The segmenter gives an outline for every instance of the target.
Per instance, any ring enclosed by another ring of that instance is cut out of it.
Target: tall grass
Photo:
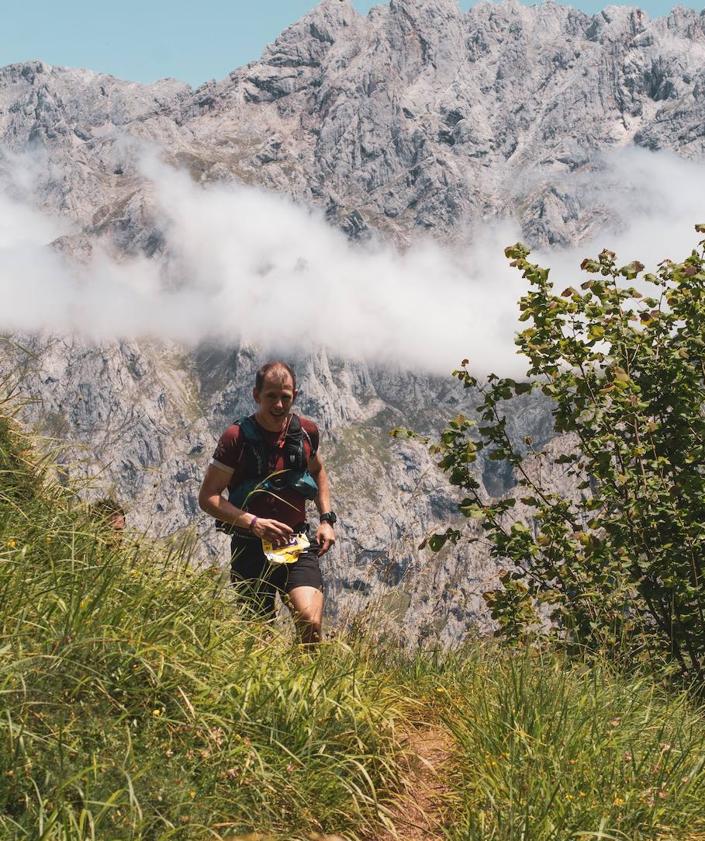
[[[684,692],[668,692],[651,677],[618,675],[607,664],[580,665],[556,655],[509,654],[476,649],[445,669],[441,694],[448,694],[441,714],[457,743],[457,752],[453,824],[447,834],[452,841],[562,841],[569,839],[665,839],[705,839],[705,719]]]
[[[0,839],[55,841],[144,841],[252,838],[301,841],[336,833],[347,839],[377,840],[385,814],[404,814],[404,804],[388,809],[393,798],[418,796],[413,776],[402,785],[402,736],[412,728],[446,728],[451,746],[442,774],[421,800],[439,805],[447,841],[567,841],[573,839],[705,841],[705,725],[702,712],[684,693],[670,692],[650,676],[624,676],[599,663],[581,664],[554,654],[503,651],[479,642],[453,653],[421,651],[412,656],[357,627],[352,636],[324,644],[313,658],[294,643],[292,635],[241,619],[235,598],[218,573],[192,566],[188,538],[167,546],[117,536],[92,519],[70,490],[52,483],[16,428],[0,414]]]
[[[17,433],[2,420],[0,440],[0,838],[107,839],[225,838],[255,830],[273,838],[308,839],[312,832],[346,831],[352,838],[376,820],[378,787],[397,778],[395,722],[405,704],[364,653],[339,642],[323,648],[317,658],[308,657],[286,636],[241,619],[219,575],[191,566],[187,541],[169,549],[117,539],[87,515],[69,493],[53,485],[32,467]]]

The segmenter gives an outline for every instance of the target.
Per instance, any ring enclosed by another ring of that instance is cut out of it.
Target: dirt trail
[[[444,841],[445,837],[442,830],[444,814],[443,808],[450,790],[447,780],[448,768],[453,742],[452,738],[447,731],[435,725],[409,728],[403,741],[406,764],[404,771],[404,788],[397,796],[388,814],[394,829],[381,831],[366,837],[366,841]],[[274,841],[270,836],[256,833],[235,837],[232,841]],[[340,835],[313,833],[310,837],[311,841],[345,841]]]
[[[373,841],[442,841],[443,803],[450,789],[447,783],[447,767],[451,753],[452,739],[447,731],[437,726],[432,726],[422,729],[411,729],[407,732],[405,749],[408,764],[405,775],[405,786],[392,807],[390,816],[395,831],[386,831],[376,837]]]

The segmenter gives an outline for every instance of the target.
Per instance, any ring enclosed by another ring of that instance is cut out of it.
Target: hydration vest
[[[281,490],[291,489],[302,495],[306,499],[314,499],[318,492],[317,483],[308,470],[308,460],[304,445],[306,441],[311,445],[310,437],[302,426],[300,418],[292,413],[285,437],[281,444],[273,446],[265,439],[259,426],[252,417],[246,417],[234,422],[239,427],[242,437],[242,451],[241,460],[245,473],[249,478],[229,488],[228,502],[243,510],[247,510],[248,502],[251,496],[262,493],[269,493],[275,495]],[[274,466],[282,449],[284,468],[276,470]]]

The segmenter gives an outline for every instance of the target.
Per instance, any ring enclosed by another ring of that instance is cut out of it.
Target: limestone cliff
[[[100,239],[120,255],[142,254],[154,261],[169,260],[169,244],[154,209],[150,186],[137,168],[134,140],[156,145],[167,160],[186,168],[197,182],[234,180],[263,186],[324,209],[328,220],[358,240],[375,231],[403,246],[423,230],[445,240],[472,235],[474,225],[511,214],[519,219],[525,238],[533,245],[574,243],[614,217],[615,210],[584,189],[585,178],[601,166],[602,151],[635,145],[701,160],[705,152],[705,15],[680,8],[657,20],[633,8],[609,7],[594,17],[550,2],[531,7],[512,2],[481,4],[462,14],[453,0],[394,0],[363,17],[345,0],[326,0],[266,48],[260,60],[195,90],[171,79],[145,86],[94,73],[31,62],[0,69],[0,145],[5,151],[0,168],[4,183],[21,197],[25,180],[16,178],[14,154],[30,152],[42,162],[31,187],[41,206],[72,221],[75,229],[56,246],[78,258]],[[480,593],[495,571],[483,547],[450,549],[438,558],[414,549],[423,533],[453,516],[453,495],[421,447],[390,442],[388,430],[399,423],[429,431],[469,401],[446,379],[335,358],[313,345],[295,358],[302,384],[301,410],[321,424],[341,522],[339,547],[327,563],[331,604],[340,616],[381,594],[381,608],[416,635],[456,639],[484,616]],[[164,534],[196,523],[208,556],[224,555],[225,546],[197,510],[196,497],[202,471],[219,432],[248,408],[253,372],[262,358],[255,347],[209,344],[190,349],[155,341],[90,344],[74,337],[15,336],[3,346],[1,369],[20,378],[30,402],[25,414],[41,431],[71,443],[65,457],[73,471],[99,475],[99,482],[131,501],[130,522]],[[551,434],[546,408],[529,402],[512,423],[540,438]],[[505,477],[487,472],[489,491],[501,492]]]

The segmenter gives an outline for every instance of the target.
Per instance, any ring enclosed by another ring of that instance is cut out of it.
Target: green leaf
[[[448,539],[448,535],[444,534],[433,534],[428,540],[428,545],[431,550],[435,552],[439,551],[443,548],[446,543]]]
[[[605,328],[601,325],[591,325],[588,331],[588,338],[591,340],[599,340],[605,336]]]
[[[628,279],[633,279],[645,269],[644,264],[638,261],[633,261],[620,269],[620,274]]]
[[[477,520],[484,519],[486,515],[485,508],[477,503],[470,503],[459,506],[461,512],[465,517]]]

